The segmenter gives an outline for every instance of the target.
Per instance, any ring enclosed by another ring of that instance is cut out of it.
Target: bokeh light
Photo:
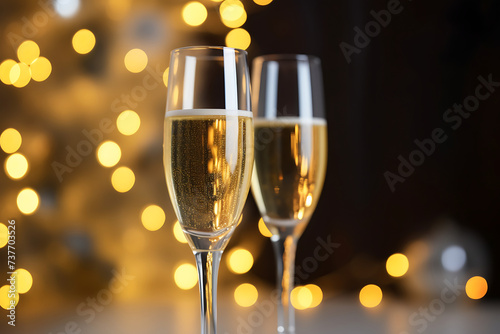
[[[272,235],[272,234],[269,230],[264,221],[261,217],[258,223],[258,228],[260,233],[265,237],[271,237]]]
[[[180,289],[187,290],[191,289],[197,285],[198,280],[198,276],[196,268],[191,264],[185,263],[177,267],[174,274],[174,280],[176,284]]]
[[[141,217],[141,221],[143,225],[147,230],[151,231],[155,231],[159,229],[163,226],[166,217],[164,212],[162,208],[156,205],[148,205],[142,212]]]
[[[40,82],[46,80],[50,75],[52,70],[52,66],[50,62],[47,58],[43,57],[39,57],[32,62],[30,66],[31,76],[34,81]]]
[[[19,179],[25,176],[28,169],[28,162],[25,156],[19,153],[16,153],[11,155],[6,159],[5,164],[5,170],[8,176],[13,179]]]
[[[312,296],[312,301],[309,307],[309,308],[313,308],[319,306],[321,303],[323,299],[323,294],[322,289],[318,286],[314,284],[309,284],[304,287],[305,288],[306,288],[311,292]]]
[[[167,87],[168,87],[169,70],[169,67],[166,67],[168,68],[164,71],[163,76],[163,82],[166,88]]]
[[[236,288],[234,292],[234,298],[236,303],[240,306],[245,307],[249,307],[255,304],[258,298],[258,293],[257,289],[254,285],[247,283],[243,283]]]
[[[256,3],[257,5],[264,6],[270,4],[273,0],[253,0],[255,4]]]
[[[129,191],[133,186],[135,182],[135,174],[130,168],[122,166],[116,169],[113,173],[111,177],[111,182],[114,189],[119,192],[122,193]]]
[[[290,302],[292,303],[293,307],[299,310],[303,310],[308,308],[312,305],[313,301],[313,296],[311,291],[307,288],[302,286],[298,286],[293,289],[290,295]]]
[[[400,277],[402,276],[408,271],[409,267],[409,263],[408,259],[405,255],[400,253],[396,253],[396,254],[391,255],[386,262],[386,269],[389,275],[395,277]]]
[[[228,20],[221,16],[221,22],[226,26],[230,28],[238,28],[242,26],[246,21],[247,19],[247,15],[246,11],[243,11],[243,13],[238,19],[234,20]]]
[[[33,189],[29,188],[25,188],[20,191],[17,197],[17,205],[19,210],[24,214],[29,215],[34,213],[37,209],[39,205],[39,197],[37,193]]]
[[[383,296],[382,290],[378,286],[373,284],[369,284],[362,288],[359,294],[359,298],[360,302],[364,307],[371,308],[378,306],[381,303]]]
[[[17,151],[20,147],[22,142],[22,137],[20,133],[15,129],[11,128],[7,128],[9,129],[4,130],[0,136],[0,146],[4,152],[9,153],[13,153]]]
[[[467,281],[465,288],[466,293],[469,298],[477,300],[482,298],[486,295],[488,288],[487,280],[480,276],[474,276]]]
[[[14,305],[15,307],[18,303],[19,299],[19,295],[16,291],[13,298],[9,298],[9,295],[10,285],[5,285],[0,288],[0,305],[2,308],[7,310],[11,305],[11,300],[15,300]]]
[[[144,70],[146,67],[148,63],[148,58],[147,54],[143,50],[136,48],[127,52],[127,53],[124,58],[124,63],[127,70],[133,73],[138,73]]]
[[[117,119],[116,123],[118,128],[119,132],[127,136],[132,135],[137,132],[139,128],[141,123],[139,115],[135,112],[131,110],[126,110],[121,112]]]
[[[13,66],[17,64],[17,62],[11,59],[8,59],[3,61],[0,65],[0,79],[3,83],[7,85],[11,85],[13,83],[10,79],[10,73]]]
[[[12,83],[12,85],[18,88],[20,88],[24,87],[30,82],[31,78],[31,73],[28,65],[22,62],[16,64],[11,68],[10,75],[10,79]]]
[[[120,161],[121,157],[121,150],[119,146],[115,142],[111,141],[105,141],[98,146],[97,153],[97,158],[100,164],[105,167],[112,167],[116,165]]]
[[[8,230],[7,226],[2,223],[0,223],[0,248],[3,248],[6,244],[7,246],[8,238]]]
[[[72,40],[72,44],[75,51],[80,54],[86,54],[90,52],[94,47],[96,43],[96,39],[95,36],[90,30],[86,29],[81,29],[75,33]]]
[[[191,26],[198,26],[205,22],[208,14],[206,7],[201,3],[197,1],[191,1],[184,6],[182,10],[182,17],[185,23]]]
[[[33,278],[30,272],[25,269],[20,268],[20,269],[15,270],[11,277],[15,277],[16,283],[15,282],[16,288],[16,292],[20,293],[21,294],[27,293],[31,288],[33,284]]]
[[[179,221],[176,221],[173,226],[173,232],[175,239],[181,243],[187,243],[187,240],[181,227]]]
[[[235,28],[239,27],[245,23],[247,16],[244,6],[242,2],[238,0],[226,0],[221,4],[219,9],[220,13],[221,21],[227,26],[231,28]]]
[[[239,274],[243,274],[247,272],[252,268],[254,261],[252,254],[246,249],[239,248],[231,250],[226,258],[227,260],[227,264],[230,270],[234,273]]]
[[[251,39],[250,35],[245,29],[241,28],[237,28],[230,31],[226,36],[226,46],[229,47],[245,50],[249,47],[251,43]]]
[[[446,248],[443,252],[441,256],[441,262],[443,267],[448,271],[452,272],[456,272],[462,269],[465,265],[467,259],[467,255],[465,251],[462,247],[455,245]]]
[[[40,50],[39,46],[35,42],[31,40],[27,40],[20,44],[17,50],[17,55],[19,60],[24,63],[28,65],[30,64],[36,59],[40,56]]]
[[[57,13],[62,17],[65,18],[69,18],[75,15],[77,12],[80,6],[80,0],[54,0],[54,8]]]

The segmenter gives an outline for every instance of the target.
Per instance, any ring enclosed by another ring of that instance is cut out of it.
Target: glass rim
[[[286,53],[288,54],[270,54],[258,56],[259,57],[254,58],[254,61],[260,60],[265,61],[308,61],[321,62],[320,58],[316,56],[312,55],[304,54],[291,54]]]
[[[194,46],[188,46],[176,48],[172,50],[172,54],[177,53],[184,50],[188,51],[203,50],[221,50],[221,51],[227,48],[233,49],[239,53],[241,53],[247,55],[247,51],[246,51],[242,49],[229,47],[223,46],[210,46],[200,45],[196,45]]]

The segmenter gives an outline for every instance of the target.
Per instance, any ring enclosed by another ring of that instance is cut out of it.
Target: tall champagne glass
[[[164,166],[169,195],[181,227],[195,256],[198,271],[201,302],[201,334],[216,334],[216,298],[217,276],[221,255],[236,226],[249,191],[253,160],[253,128],[250,101],[248,68],[245,51],[226,47],[187,47],[173,50],[171,54],[170,71],[164,129]]]
[[[265,223],[271,232],[277,265],[278,290],[281,301],[278,305],[278,333],[295,333],[294,309],[290,301],[290,295],[294,282],[294,265],[297,240],[301,236],[315,209],[322,189],[325,176],[327,160],[327,130],[324,112],[322,79],[320,59],[305,55],[268,55],[255,58],[253,65],[252,80],[255,134],[255,160],[252,178],[252,192]]]

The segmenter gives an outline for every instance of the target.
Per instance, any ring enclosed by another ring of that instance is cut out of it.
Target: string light
[[[146,53],[142,50],[137,48],[135,49],[129,50],[125,56],[124,61],[125,66],[130,72],[134,73],[138,73],[142,71],[146,68],[148,62],[148,58]]]
[[[131,169],[127,167],[118,167],[113,173],[111,178],[111,182],[114,189],[119,192],[122,193],[129,191],[133,186],[135,182],[135,175]]]
[[[190,264],[186,263],[180,265],[175,271],[174,276],[174,280],[176,284],[180,289],[187,290],[191,289],[195,287],[198,281],[198,277],[196,268]]]
[[[124,135],[130,136],[137,132],[139,128],[141,123],[139,115],[135,112],[131,110],[126,110],[121,112],[116,121],[117,127],[120,133]]]
[[[33,61],[30,66],[31,76],[34,81],[41,82],[47,79],[50,75],[52,70],[52,66],[50,62],[47,58],[43,57],[39,57]]]
[[[72,40],[72,44],[75,51],[80,54],[86,54],[93,50],[94,47],[96,43],[96,39],[95,36],[90,30],[86,29],[81,29],[75,33]]]
[[[239,274],[243,274],[247,272],[252,268],[254,261],[252,254],[246,249],[239,248],[231,250],[226,258],[227,260],[227,264],[230,270],[234,273]]]
[[[8,238],[8,230],[7,226],[1,223],[0,224],[0,248],[3,248],[6,244],[7,246]]]
[[[164,224],[166,216],[162,208],[156,205],[150,205],[142,211],[141,217],[141,221],[143,225],[147,230],[151,231],[155,231],[161,228]]]
[[[378,286],[373,284],[369,284],[362,288],[359,294],[359,298],[360,302],[364,307],[368,308],[372,308],[378,306],[382,300],[383,296],[382,291]]]
[[[33,189],[29,188],[25,188],[20,191],[17,197],[17,205],[19,210],[24,214],[29,215],[34,213],[37,209],[39,205],[39,197],[37,193]]]
[[[482,298],[486,295],[488,288],[487,280],[480,276],[474,276],[467,281],[465,288],[466,293],[469,298],[477,300]]]
[[[198,26],[205,22],[206,18],[207,18],[208,14],[206,7],[201,3],[197,1],[191,1],[184,6],[182,10],[182,17],[185,23],[190,26]]]
[[[115,142],[111,141],[105,141],[98,146],[97,153],[97,157],[100,164],[105,167],[112,167],[116,165],[120,161],[121,157],[121,150],[119,146]]]
[[[9,129],[4,130],[0,136],[0,146],[4,152],[9,153],[13,153],[17,151],[20,147],[22,142],[22,138],[20,133],[15,129],[11,128],[7,128]]]
[[[409,263],[408,259],[405,255],[400,253],[397,253],[392,255],[387,259],[386,264],[386,269],[389,275],[395,277],[400,277],[404,275],[405,275],[409,268]]]
[[[20,268],[20,269],[15,270],[13,274],[11,276],[15,278],[16,282],[16,292],[20,293],[21,294],[27,293],[31,288],[33,284],[33,278],[30,272],[25,269]]]
[[[180,225],[179,221],[176,221],[173,226],[173,232],[175,239],[181,243],[186,243],[188,242]]]
[[[16,153],[11,155],[6,159],[4,168],[8,176],[13,179],[19,179],[25,176],[28,169],[28,162],[25,156],[19,153]]]
[[[247,283],[245,283],[240,285],[235,289],[234,294],[234,298],[236,303],[240,306],[245,307],[249,307],[255,304],[258,298],[258,292],[256,288],[256,287],[251,284]]]
[[[241,28],[237,28],[230,31],[226,36],[226,46],[240,49],[245,50],[249,47],[251,43],[251,39],[250,35],[245,29]]]

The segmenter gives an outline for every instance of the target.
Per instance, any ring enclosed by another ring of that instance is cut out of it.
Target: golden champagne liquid
[[[164,164],[169,194],[181,226],[186,233],[199,237],[214,237],[224,235],[236,225],[249,191],[253,158],[253,135],[252,118],[240,115],[244,114],[248,116],[249,112],[229,112],[222,110],[193,110],[189,116],[183,112],[175,112],[175,116],[169,116],[172,112],[166,112],[164,132]]]
[[[327,159],[327,129],[325,120],[316,118],[305,120],[293,117],[284,117],[273,120],[255,119],[255,156],[254,171],[252,177],[252,192],[266,224],[280,226],[294,226],[301,222],[308,222],[317,204],[323,185],[326,171]]]

